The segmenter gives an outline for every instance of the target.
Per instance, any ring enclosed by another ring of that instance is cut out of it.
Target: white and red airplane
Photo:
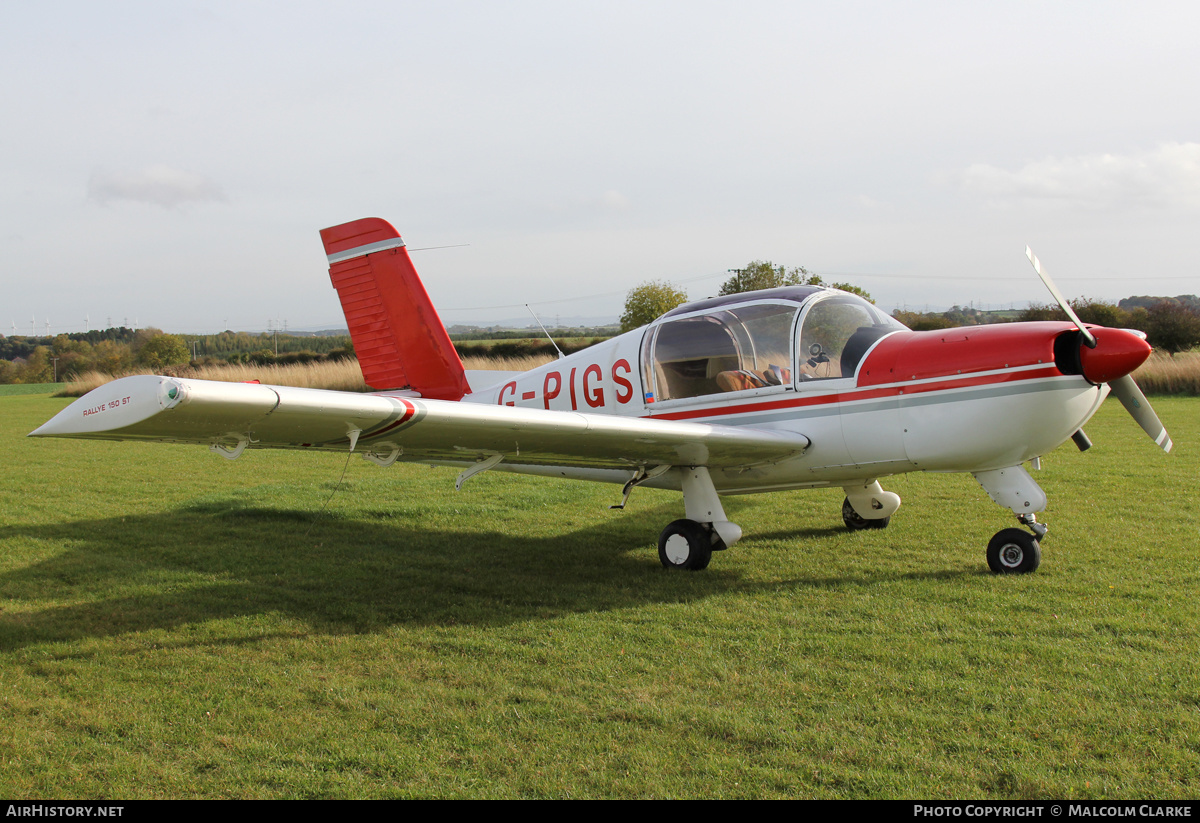
[[[986,561],[997,574],[1035,571],[1046,526],[1035,519],[1048,500],[1022,463],[1039,468],[1040,457],[1072,437],[1081,450],[1091,445],[1081,429],[1111,390],[1160,448],[1170,451],[1171,439],[1130,375],[1150,354],[1141,332],[1082,325],[1028,251],[1038,273],[1075,322],[1015,323],[914,333],[860,297],[826,287],[796,286],[707,299],[677,307],[649,325],[524,373],[466,372],[393,226],[371,217],[321,231],[333,284],[340,298],[366,382],[389,390],[366,394],[153,376],[117,379],[75,401],[30,436],[196,443],[233,460],[248,448],[354,451],[381,467],[404,461],[464,467],[455,488],[480,471],[493,470],[623,484],[622,508],[636,485],[683,491],[685,517],[668,524],[659,538],[659,558],[666,568],[704,569],[715,551],[735,545],[743,531],[725,516],[720,496],[830,486],[844,488],[843,520],[850,529],[885,528],[901,499],[880,487],[879,479],[910,471],[971,472],[991,497],[1029,529],[1003,528],[989,542]]]

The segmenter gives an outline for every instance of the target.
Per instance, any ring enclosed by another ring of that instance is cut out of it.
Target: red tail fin
[[[321,230],[321,237],[329,260],[331,280],[338,294],[366,383],[377,390],[411,388],[427,398],[457,400],[470,391],[461,361],[419,278],[399,233],[387,222],[377,218],[367,218]]]

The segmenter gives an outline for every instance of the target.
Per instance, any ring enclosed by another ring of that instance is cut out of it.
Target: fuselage
[[[706,300],[678,308],[654,323],[463,397],[469,402],[784,430],[806,435],[813,443],[804,455],[778,464],[714,474],[714,484],[723,494],[839,484],[911,471],[980,471],[1013,466],[1048,452],[1069,438],[1096,412],[1108,388],[1088,381],[1063,354],[1062,337],[1079,334],[1070,322],[1013,323],[913,333],[859,297],[830,289],[795,287]],[[669,477],[646,485],[672,486]]]

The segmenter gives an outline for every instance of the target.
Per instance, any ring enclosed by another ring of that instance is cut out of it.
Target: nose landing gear
[[[1018,528],[1008,528],[997,532],[989,542],[987,549],[987,563],[992,572],[999,574],[1024,574],[1033,572],[1039,567],[1041,560],[1040,540],[1047,532],[1047,526],[1036,521],[1036,512],[1044,510],[1047,504],[1046,495],[1023,467],[1017,466],[1005,469],[973,473],[995,503],[1010,509],[1021,523],[1031,529],[1033,534]]]

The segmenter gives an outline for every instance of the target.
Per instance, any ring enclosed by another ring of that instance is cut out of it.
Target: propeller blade
[[[1156,444],[1166,452],[1170,452],[1173,443],[1165,428],[1130,374],[1108,381],[1111,393],[1118,398],[1127,411]],[[1090,349],[1097,349],[1097,339],[1084,325],[1041,265],[1028,245],[1025,252],[1035,271],[1060,306],[1079,330]],[[1091,445],[1081,430],[1075,434],[1076,444],[1082,450]],[[1147,337],[1141,331],[1129,330],[1143,340]],[[1104,378],[1094,374],[1092,378],[1098,382]]]
[[[1029,246],[1026,247],[1026,253],[1035,271],[1060,306],[1084,336],[1090,348],[1094,348],[1096,344],[1096,338],[1084,326],[1069,304],[1049,276],[1044,272],[1038,259],[1034,254]]]
[[[1165,428],[1131,375],[1126,375],[1108,383],[1112,392],[1141,427],[1164,451],[1169,453],[1173,445],[1172,441]]]

